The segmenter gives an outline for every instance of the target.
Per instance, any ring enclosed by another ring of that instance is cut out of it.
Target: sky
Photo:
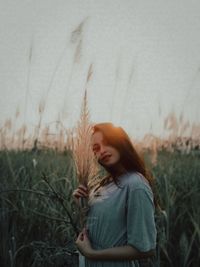
[[[200,111],[199,107],[200,97],[200,34],[200,2],[196,0],[170,0],[166,1],[158,0],[55,0],[0,0],[0,122],[1,128],[6,119],[12,118],[17,126],[25,123],[31,132],[40,119],[39,106],[43,108],[42,125],[53,125],[56,120],[61,120],[66,128],[76,125],[80,115],[80,109],[83,99],[84,91],[87,89],[89,111],[92,122],[99,122],[110,121],[125,128],[132,135],[139,138],[150,132],[158,136],[165,136],[164,120],[172,111],[178,117],[182,114],[185,121],[200,123]],[[20,113],[19,118],[14,117],[17,109]],[[89,69],[91,74],[88,83],[87,78]]]

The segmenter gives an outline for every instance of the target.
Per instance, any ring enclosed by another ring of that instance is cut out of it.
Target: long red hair
[[[152,175],[146,166],[144,160],[138,153],[134,147],[128,135],[124,130],[122,127],[117,127],[115,126],[111,123],[100,123],[93,126],[93,133],[97,132],[101,132],[103,135],[105,142],[117,149],[120,154],[120,162],[127,172],[131,172],[132,171],[141,173],[148,181],[153,192],[154,193],[155,193],[154,177]],[[156,207],[158,204],[154,194],[154,203]],[[114,182],[117,183],[117,178],[113,177]],[[104,166],[104,167],[109,173],[109,169]]]

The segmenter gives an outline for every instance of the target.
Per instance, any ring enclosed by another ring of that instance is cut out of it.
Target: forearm
[[[155,251],[153,250],[151,250],[147,252],[141,252],[129,245],[125,245],[127,246],[115,247],[109,248],[101,250],[95,250],[93,249],[85,255],[88,258],[92,260],[117,260],[134,260],[138,259],[151,257],[155,255]]]

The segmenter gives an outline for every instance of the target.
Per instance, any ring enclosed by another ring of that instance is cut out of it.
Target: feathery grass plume
[[[192,126],[191,131],[191,135],[192,139],[198,141],[198,142],[197,142],[199,146],[200,144],[200,140],[199,142],[200,139],[200,125],[199,125],[195,123],[193,123]]]
[[[64,130],[62,129],[60,129],[59,134],[59,149],[58,147],[59,151],[63,151],[64,147]]]
[[[34,137],[33,146],[33,150],[37,150],[38,148],[39,139],[41,127],[42,125],[42,118],[44,113],[45,107],[45,101],[46,100],[42,99],[41,100],[38,107],[39,119],[38,125],[36,127]]]
[[[71,35],[71,39],[70,40],[72,44],[73,42],[73,44],[78,42],[80,41],[84,26],[88,18],[87,16],[78,26],[75,30],[72,31]]]
[[[11,119],[7,119],[4,124],[4,127],[8,129],[9,130],[11,130],[12,124],[12,123]]]
[[[92,149],[91,148],[92,125],[89,118],[89,113],[87,105],[87,91],[85,90],[81,112],[80,118],[78,122],[77,126],[74,130],[73,142],[71,142],[71,147],[72,153],[74,160],[76,169],[77,179],[79,183],[89,188],[90,189],[91,182],[95,176],[97,172],[97,166]],[[80,214],[80,227],[82,228],[84,227],[87,214],[88,210],[88,199],[84,198],[80,198],[80,207],[81,205]]]
[[[161,140],[155,136],[151,134],[146,134],[143,139],[143,149],[148,150],[149,150],[150,154],[151,163],[154,165],[158,164],[157,163],[157,158],[158,154],[159,146],[161,146]]]
[[[66,132],[67,136],[65,146],[67,150],[72,150],[73,152],[74,142],[74,136],[73,129],[67,129]]]
[[[65,117],[67,114],[65,107],[68,101],[68,95],[70,95],[71,88],[71,84],[73,77],[75,69],[75,68],[80,62],[82,54],[83,46],[83,31],[85,23],[87,19],[86,17],[71,33],[70,42],[72,44],[74,52],[73,59],[71,66],[71,70],[70,71],[69,76],[66,87],[63,104],[63,106],[62,113]]]
[[[177,150],[182,152],[183,153],[189,153],[194,147],[198,148],[198,145],[199,141],[197,141],[198,137],[194,135],[194,134],[197,129],[196,127],[196,130],[193,123],[192,126],[188,120],[184,120],[182,112],[178,120],[175,115],[172,111],[167,117],[164,122],[164,126],[165,130],[169,130],[171,132],[168,138],[168,142],[166,147],[169,151],[171,150],[172,151]],[[200,138],[200,134],[198,134],[199,136]]]
[[[41,141],[45,147],[48,147],[49,139],[48,141],[49,130],[49,126],[44,126],[46,127],[42,129],[41,134]]]
[[[90,80],[92,76],[93,72],[93,64],[91,63],[88,70],[87,78],[86,82],[87,84]]]
[[[75,135],[73,139],[74,139],[71,145],[72,145],[72,150],[75,162],[77,172],[77,176],[79,183],[84,185],[87,186],[89,180],[93,178],[97,171],[97,168],[91,146],[92,124],[90,123],[88,107],[87,106],[87,91],[85,90],[82,107],[81,110],[81,115],[76,128],[75,129]]]
[[[26,142],[25,135],[27,131],[27,127],[24,123],[21,128],[22,134],[22,151],[24,148],[24,146]]]

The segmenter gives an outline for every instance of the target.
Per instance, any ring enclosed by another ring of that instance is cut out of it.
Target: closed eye
[[[94,153],[99,151],[100,150],[100,146],[96,145],[94,146],[93,147],[93,151]]]

